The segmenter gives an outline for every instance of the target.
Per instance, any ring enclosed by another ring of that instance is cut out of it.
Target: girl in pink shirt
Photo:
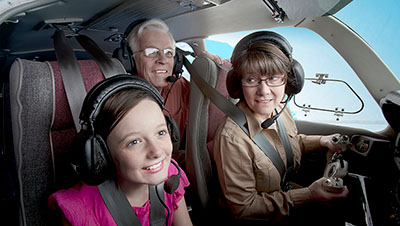
[[[83,126],[74,143],[74,148],[76,159],[73,163],[83,182],[76,185],[66,190],[61,190],[51,195],[49,199],[49,204],[51,208],[62,211],[62,219],[63,225],[116,225],[114,220],[101,196],[97,185],[112,179],[123,192],[134,211],[141,225],[150,225],[150,213],[149,186],[162,183],[172,176],[180,174],[168,192],[164,192],[165,213],[167,225],[192,225],[187,209],[184,196],[184,188],[189,185],[186,175],[171,157],[173,147],[171,137],[180,133],[172,126],[173,120],[163,114],[163,100],[158,91],[148,82],[135,76],[127,75],[119,75],[105,80],[96,85],[88,94],[84,102],[80,116]],[[166,182],[165,187],[171,187]]]

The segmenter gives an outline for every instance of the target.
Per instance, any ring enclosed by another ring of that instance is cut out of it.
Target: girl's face
[[[259,85],[251,87],[244,86],[242,82],[242,87],[244,98],[246,102],[249,107],[253,112],[255,116],[263,120],[270,118],[275,108],[279,106],[280,102],[283,100],[285,93],[285,86],[284,84],[277,86],[272,87],[267,85],[265,79],[271,78],[266,76],[262,76],[261,79],[265,81],[261,81]],[[282,77],[285,75],[276,75],[276,77]],[[248,75],[245,75],[243,79],[247,79]]]
[[[127,113],[111,132],[107,138],[107,142],[110,153],[117,168],[118,178],[119,183],[129,184],[133,186],[141,185],[145,184],[156,185],[167,179],[169,165],[171,160],[172,144],[163,113],[159,105],[154,100],[145,99],[141,101]]]

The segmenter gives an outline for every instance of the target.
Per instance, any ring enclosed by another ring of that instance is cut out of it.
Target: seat
[[[68,151],[76,131],[57,61],[41,62],[16,58],[11,67],[9,77],[9,94],[12,142],[11,146],[14,150],[18,182],[19,221],[19,225],[39,226],[59,224],[58,220],[48,207],[47,202],[49,195],[57,190],[71,186],[76,182],[77,178],[70,165]],[[92,60],[80,60],[78,62],[85,86],[87,91],[104,78],[99,66]],[[117,60],[113,59],[115,66],[120,68],[119,70],[125,71],[123,67]]]
[[[209,219],[221,219],[221,210],[219,201],[220,193],[220,186],[218,180],[217,173],[212,159],[213,141],[215,131],[219,123],[225,114],[205,97],[193,80],[190,81],[190,101],[187,131],[186,160],[186,172],[191,183],[189,196],[193,210],[194,218],[196,218],[195,222],[200,222],[205,224],[209,223]],[[227,91],[225,82],[227,74],[227,71],[217,66],[211,59],[204,57],[198,57],[192,62],[193,67],[206,82],[217,89],[223,95],[228,98],[229,96]],[[231,68],[231,64],[228,61],[224,61],[224,68]],[[217,218],[210,216],[216,216],[217,213]]]

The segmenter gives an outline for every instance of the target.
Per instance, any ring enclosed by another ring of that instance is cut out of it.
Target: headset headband
[[[137,89],[141,89],[150,92],[152,95],[160,105],[163,110],[164,108],[164,100],[156,88],[147,81],[139,77],[126,74],[121,74],[102,81],[97,84],[90,90],[85,99],[83,105],[80,115],[80,121],[87,122],[93,124],[99,114],[105,103],[108,98],[112,95],[121,90],[129,88]]]

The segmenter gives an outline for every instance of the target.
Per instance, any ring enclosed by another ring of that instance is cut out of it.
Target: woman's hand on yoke
[[[314,200],[323,201],[329,201],[338,198],[344,198],[348,195],[349,191],[345,185],[342,190],[339,192],[333,192],[328,189],[324,186],[324,181],[328,179],[323,177],[312,183],[308,188],[310,189],[312,197]]]

